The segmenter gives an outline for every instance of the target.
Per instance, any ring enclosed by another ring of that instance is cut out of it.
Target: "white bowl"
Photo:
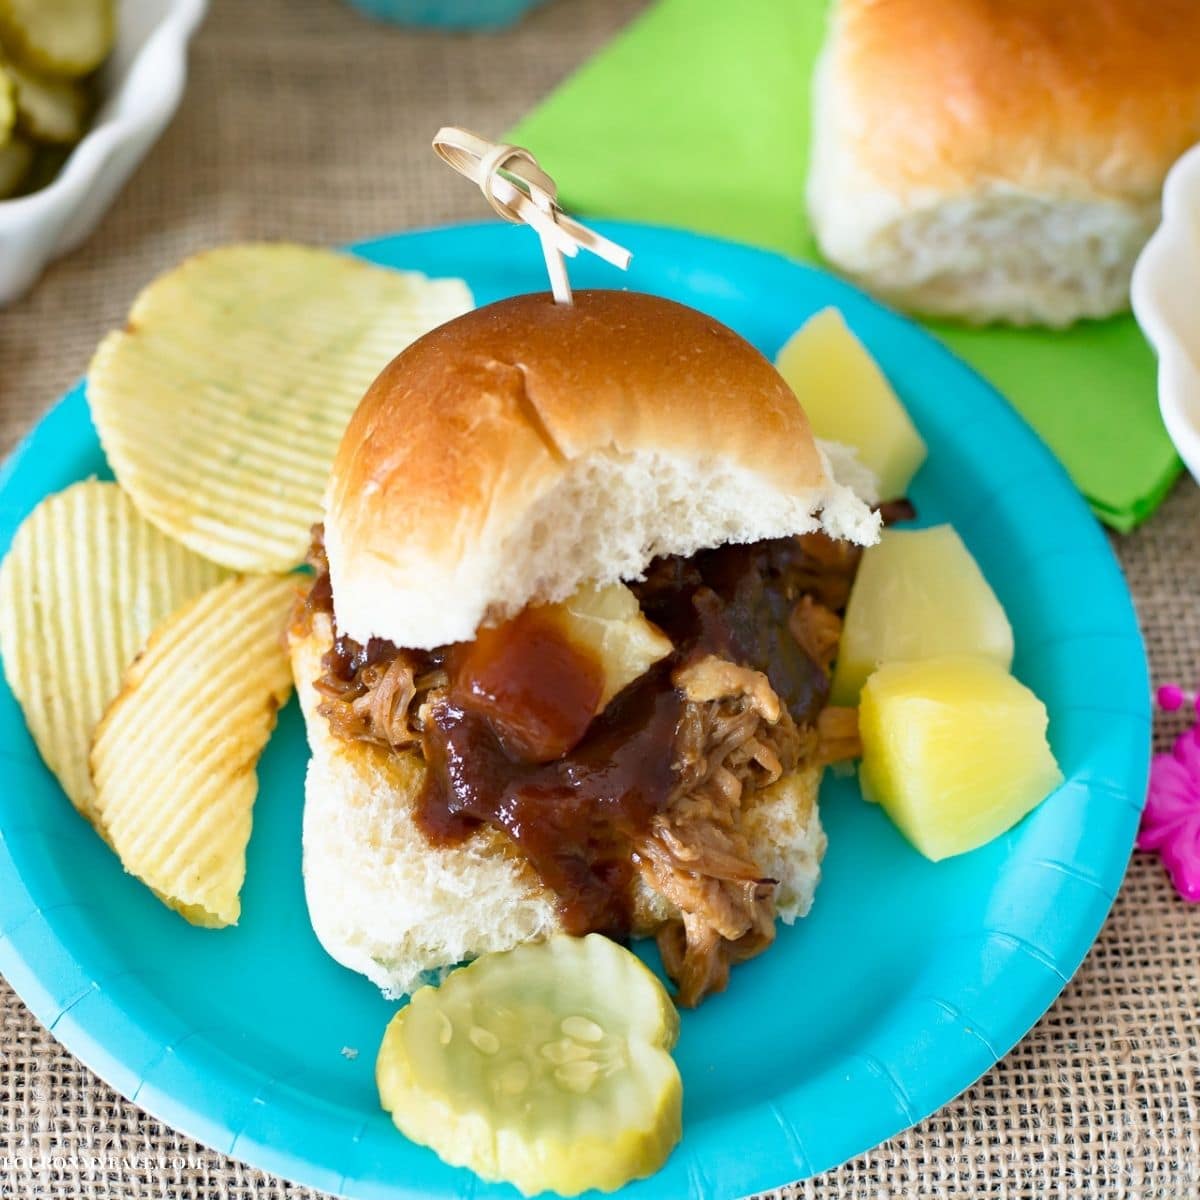
[[[1169,172],[1164,186],[1162,222],[1137,260],[1132,281],[1132,304],[1137,320],[1158,355],[1158,386],[1160,407],[1166,429],[1192,475],[1200,482],[1200,144],[1186,153]]]
[[[207,0],[120,0],[116,44],[101,73],[102,102],[93,124],[52,183],[34,194],[0,202],[0,306],[9,303],[29,288],[50,260],[74,249],[88,237],[126,180],[165,128],[177,108],[185,83],[187,42],[207,9]]]

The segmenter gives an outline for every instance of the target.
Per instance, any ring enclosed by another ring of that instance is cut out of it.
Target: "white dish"
[[[1158,386],[1160,407],[1165,426],[1178,451],[1193,476],[1200,482],[1200,144],[1185,154],[1169,172],[1164,186],[1162,222],[1137,261],[1132,280],[1132,304],[1137,320],[1158,355]]]
[[[13,301],[30,287],[49,261],[79,246],[97,225],[112,200],[171,119],[181,98],[186,76],[186,45],[207,9],[207,0],[121,0],[118,6],[118,28],[114,50],[101,72],[103,101],[92,126],[50,185],[28,196],[0,201],[0,306]]]

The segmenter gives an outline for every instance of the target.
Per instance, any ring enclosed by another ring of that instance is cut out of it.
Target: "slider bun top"
[[[746,341],[714,319],[674,302],[631,291],[578,291],[573,305],[556,305],[548,294],[524,295],[475,310],[432,331],[402,352],[376,379],[348,426],[327,489],[325,533],[338,629],[359,641],[378,636],[415,649],[471,638],[481,624],[501,620],[533,601],[561,600],[585,582],[605,583],[639,576],[654,556],[825,528],[835,536],[873,542],[879,520],[849,489],[834,483],[796,397],[770,363]]]

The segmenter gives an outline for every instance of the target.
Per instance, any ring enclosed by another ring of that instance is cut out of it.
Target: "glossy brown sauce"
[[[503,830],[516,844],[544,884],[556,895],[564,928],[575,934],[597,930],[620,938],[630,933],[635,869],[629,843],[667,803],[675,782],[672,748],[683,703],[664,669],[655,668],[613,699],[572,752],[544,765],[522,762],[507,752],[489,719],[454,699],[435,707],[425,736],[426,782],[417,807],[418,825],[434,844],[462,841],[483,823]]]
[[[670,679],[680,664],[711,653],[765,673],[797,724],[814,723],[828,696],[829,678],[789,634],[788,618],[813,574],[831,578],[830,563],[813,558],[820,544],[791,538],[705,551],[691,557],[656,559],[643,581],[632,585],[647,617],[667,632],[676,650],[616,697],[592,720],[603,682],[600,664],[567,639],[563,630],[536,608],[470,642],[428,653],[398,650],[388,642],[360,645],[340,636],[324,661],[327,674],[347,681],[360,668],[397,654],[410,656],[417,673],[441,667],[450,681],[428,704],[421,736],[427,777],[416,807],[416,822],[433,844],[457,843],[485,824],[509,836],[541,880],[556,895],[563,924],[570,933],[598,931],[622,938],[631,931],[635,869],[631,843],[671,801],[678,781],[673,749],[685,701]],[[329,605],[328,584],[319,575],[310,608]],[[850,555],[833,570],[852,577],[858,558]]]
[[[597,711],[604,687],[604,671],[598,658],[568,638],[553,609],[537,606],[528,608],[500,626],[480,629],[474,641],[454,647],[447,659],[451,681],[450,698],[463,709],[484,718],[513,761],[544,763],[560,758],[579,743]]]

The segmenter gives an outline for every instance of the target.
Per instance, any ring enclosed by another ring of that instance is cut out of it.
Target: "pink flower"
[[[1171,754],[1156,754],[1152,762],[1147,801],[1137,842],[1139,849],[1158,851],[1176,889],[1187,900],[1200,903],[1200,724],[1178,736]]]

